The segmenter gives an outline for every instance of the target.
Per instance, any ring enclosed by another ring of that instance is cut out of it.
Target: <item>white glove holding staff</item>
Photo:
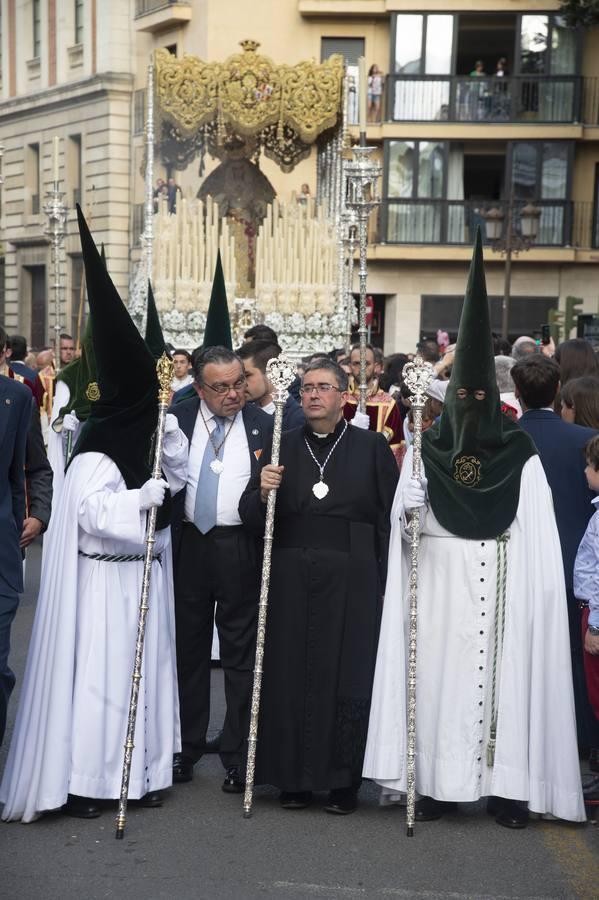
[[[64,414],[62,425],[63,430],[69,432],[75,432],[80,424],[80,421],[77,416],[75,412]]]
[[[424,477],[419,480],[414,478],[410,479],[403,488],[402,496],[404,509],[409,511],[426,506],[426,496],[427,481]]]
[[[162,507],[166,491],[168,487],[168,483],[163,479],[156,479],[152,478],[143,484],[139,491],[139,505],[140,511],[145,511],[154,507]]]

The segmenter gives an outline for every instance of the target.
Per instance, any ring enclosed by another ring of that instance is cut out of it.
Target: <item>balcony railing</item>
[[[386,84],[386,121],[438,121],[480,123],[532,122],[550,124],[580,122],[582,86],[580,76],[517,76],[509,77],[419,76],[389,75]]]
[[[143,15],[161,10],[177,2],[177,0],[136,0],[136,16]]]
[[[482,201],[415,199],[388,199],[383,201],[380,214],[379,240],[384,243],[395,244],[417,244],[472,245],[478,225],[484,243],[489,244],[485,214],[492,209],[500,209],[503,213],[503,228],[505,232],[507,217],[506,205],[494,200]],[[541,210],[537,234],[534,244],[540,247],[572,246],[574,203],[567,201],[535,201],[534,205]],[[517,201],[513,211],[513,222],[516,233],[520,232],[520,214],[527,201]],[[586,226],[580,215],[576,218],[579,237],[583,236],[586,227],[590,237],[591,226]]]

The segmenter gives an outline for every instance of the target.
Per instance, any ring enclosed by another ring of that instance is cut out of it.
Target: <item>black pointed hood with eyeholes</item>
[[[128,489],[139,489],[151,476],[151,447],[158,420],[158,385],[155,360],[129,314],[103,263],[79,205],[77,209],[92,326],[92,334],[97,374],[97,398],[91,404],[89,417],[81,429],[72,458],[81,453],[96,452],[107,455],[117,466]],[[170,518],[170,497],[168,493],[159,511],[157,528],[166,527]]]
[[[166,351],[166,346],[159,318],[151,285],[148,280],[147,311],[145,337],[145,342],[154,359],[158,361]]]
[[[477,232],[460,324],[453,366],[440,421],[422,434],[422,453],[430,503],[435,516],[445,529],[456,536],[469,539],[492,539],[507,530],[515,518],[519,500],[522,469],[527,460],[537,452],[532,440],[516,423],[502,413],[496,378],[489,310],[485,281],[481,235]]]

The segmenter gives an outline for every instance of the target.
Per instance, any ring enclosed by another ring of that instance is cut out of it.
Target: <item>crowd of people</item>
[[[419,510],[416,754],[417,822],[437,819],[461,803],[487,798],[487,809],[504,827],[525,828],[530,814],[583,822],[586,804],[599,800],[599,512],[599,363],[591,344],[577,339],[549,345],[523,335],[511,346],[491,333],[480,242],[475,248],[457,342],[443,333],[387,358],[370,344],[366,351],[366,409],[359,410],[360,349],[315,353],[300,362],[285,406],[278,464],[271,463],[275,403],[266,364],[281,353],[277,334],[265,325],[252,326],[237,351],[223,345],[171,350],[175,371],[165,429],[161,479],[151,478],[151,450],[158,419],[155,366],[165,347],[151,292],[144,338],[130,319],[80,214],[90,316],[76,361],[68,338],[53,380],[46,461],[39,419],[39,372],[25,369],[25,343],[0,331],[0,428],[0,740],[14,678],[8,664],[10,628],[23,586],[23,549],[45,529],[42,574],[24,682],[0,792],[4,820],[32,821],[50,809],[85,819],[101,815],[103,801],[118,799],[143,568],[147,511],[158,511],[129,796],[152,808],[162,805],[164,788],[191,781],[202,754],[218,751],[223,767],[223,792],[243,793],[267,504],[270,491],[277,491],[255,783],[278,787],[281,808],[299,811],[323,797],[328,814],[354,813],[363,777],[381,785],[381,803],[403,802],[407,788],[407,655],[414,512]],[[434,368],[422,421],[422,473],[413,469],[414,418],[404,368],[417,354]],[[227,706],[221,733],[208,741],[212,647],[216,628]],[[581,783],[580,758],[588,759],[591,780]]]

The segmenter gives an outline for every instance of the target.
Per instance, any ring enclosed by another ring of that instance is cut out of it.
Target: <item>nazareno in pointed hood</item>
[[[517,424],[501,412],[495,369],[489,310],[485,281],[481,235],[477,230],[452,370],[440,421],[422,434],[422,453],[431,507],[439,523],[452,534],[468,539],[495,538],[509,528],[516,515],[519,499],[522,469],[527,460],[537,452],[532,440]]]
[[[227,298],[220,251],[218,252],[204,336],[203,347],[223,346],[232,350],[232,340]]]
[[[81,210],[77,208],[92,325],[92,334],[97,370],[97,388],[93,396],[89,417],[80,432],[72,458],[83,452],[98,452],[107,455],[117,465],[128,489],[139,489],[151,476],[151,446],[158,419],[158,385],[155,361],[123,303],[102,261]],[[159,511],[158,527],[166,527],[170,514],[170,500],[169,496]]]

